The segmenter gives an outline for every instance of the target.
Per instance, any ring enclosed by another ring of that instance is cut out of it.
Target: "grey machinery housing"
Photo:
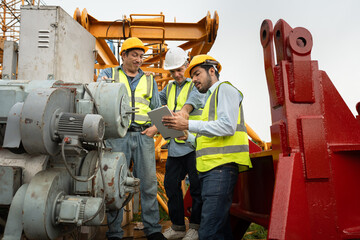
[[[0,175],[0,181],[13,184],[0,187],[0,205],[11,205],[3,239],[21,239],[22,227],[27,238],[34,239],[54,239],[74,230],[77,226],[86,225],[100,225],[104,219],[105,209],[114,210],[121,209],[138,189],[139,185],[139,180],[133,177],[128,168],[124,154],[120,152],[113,152],[103,147],[103,141],[107,138],[116,138],[125,136],[129,122],[130,106],[125,84],[100,82],[87,84],[71,84],[58,81],[1,81],[0,82],[0,104],[7,107],[2,108],[0,118],[1,140],[3,149],[0,150],[0,170],[8,174]],[[5,102],[17,102],[12,106],[6,105]],[[22,159],[22,161],[12,161],[15,159]],[[23,161],[31,163],[31,167],[27,164]]]

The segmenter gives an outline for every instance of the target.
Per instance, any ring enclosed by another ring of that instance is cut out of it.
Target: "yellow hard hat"
[[[143,49],[145,53],[149,48],[145,46],[144,46],[143,42],[138,38],[136,37],[132,37],[127,39],[123,42],[121,49],[120,55],[123,53],[121,52],[128,50],[128,49],[137,48]]]
[[[194,56],[184,74],[185,77],[190,78],[190,73],[193,68],[198,65],[211,65],[216,67],[218,72],[220,72],[222,68],[220,64],[217,60],[212,57],[208,55],[203,54],[201,55]]]

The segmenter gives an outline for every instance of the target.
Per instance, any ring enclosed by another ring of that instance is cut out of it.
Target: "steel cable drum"
[[[99,112],[97,113],[104,117],[105,123],[105,139],[110,138],[115,138],[124,137],[127,131],[128,127],[130,123],[130,114],[125,113],[131,111],[130,106],[128,93],[126,87],[123,83],[110,83],[103,81],[102,82],[90,83],[88,87],[95,101],[96,106]],[[92,99],[87,92],[83,99]]]
[[[40,89],[36,89],[31,91],[25,100],[21,114],[20,121],[21,140],[26,151],[30,154],[43,154],[56,155],[60,150],[59,143],[52,138],[53,134],[51,127],[53,116],[55,112],[72,112],[74,108],[73,98],[74,100],[74,94],[70,89],[60,88],[42,88]]]

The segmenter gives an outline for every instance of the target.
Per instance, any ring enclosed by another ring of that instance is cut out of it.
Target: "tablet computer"
[[[157,128],[165,140],[167,140],[171,138],[175,138],[180,137],[185,135],[183,131],[182,131],[171,129],[163,125],[162,121],[162,117],[165,116],[173,116],[172,112],[170,110],[167,106],[162,106],[147,113],[149,117],[150,117],[152,122]]]

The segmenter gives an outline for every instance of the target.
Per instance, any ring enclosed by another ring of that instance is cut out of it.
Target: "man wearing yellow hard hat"
[[[207,97],[200,120],[187,120],[180,115],[175,113],[174,117],[163,117],[163,123],[170,128],[183,131],[187,130],[197,133],[196,138],[189,134],[182,138],[196,147],[196,165],[201,183],[203,204],[199,232],[199,240],[205,240],[232,239],[232,233],[229,220],[229,212],[232,201],[233,191],[238,178],[238,172],[245,171],[252,167],[249,155],[249,148],[242,106],[243,94],[228,82],[219,82],[219,74],[222,68],[219,62],[209,55],[198,55],[193,58],[185,72],[185,77],[191,77],[193,82],[200,93],[206,93]]]
[[[140,68],[143,62],[143,58],[145,53],[148,49],[141,40],[135,37],[132,37],[125,40],[122,45],[120,54],[122,61],[122,65],[114,68],[109,68],[102,71],[99,76],[98,80],[112,79],[115,82],[119,82],[124,83],[131,99],[131,106],[137,108],[137,113],[132,113],[130,126],[124,138],[112,139],[106,141],[106,145],[116,152],[124,152],[126,157],[128,166],[130,166],[130,160],[133,160],[133,170],[134,176],[140,178],[141,208],[141,213],[144,226],[143,230],[149,240],[161,240],[165,239],[161,232],[161,227],[159,223],[159,212],[157,198],[157,184],[155,158],[155,150],[153,137],[157,131],[156,127],[151,125],[147,112],[161,106],[157,85],[151,75],[146,76]],[[121,239],[123,235],[123,231],[121,227],[123,213],[122,208],[119,213],[111,212],[107,213],[107,220],[110,224],[108,232],[106,233],[108,240],[114,240]]]

